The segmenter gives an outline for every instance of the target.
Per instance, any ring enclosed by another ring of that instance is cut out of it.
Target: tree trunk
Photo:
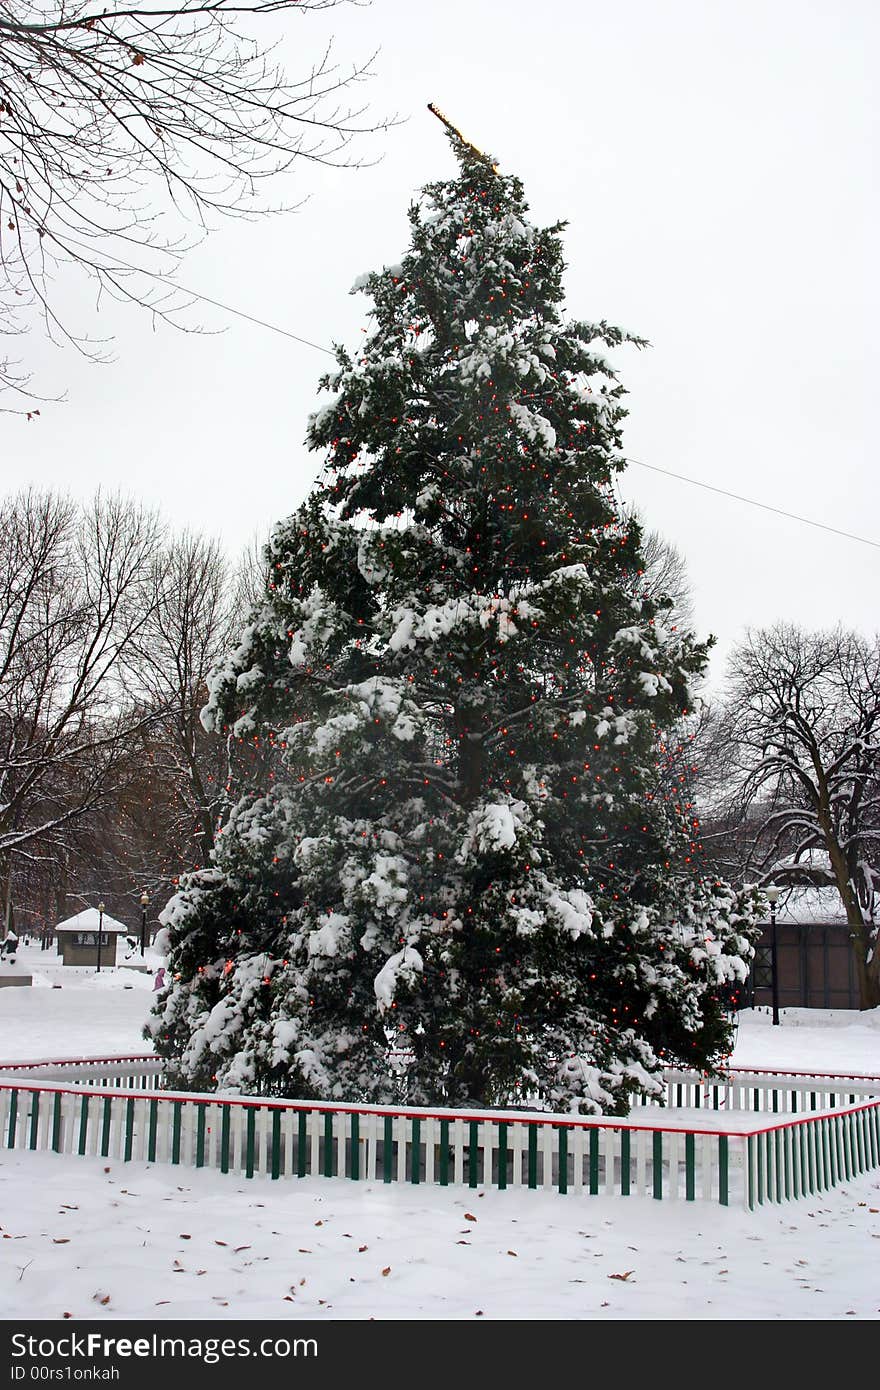
[[[849,872],[845,856],[833,833],[826,831],[826,842],[838,892],[846,912],[848,932],[858,981],[860,1010],[867,1010],[880,1006],[880,960],[876,948],[876,930],[870,923],[866,923]]]

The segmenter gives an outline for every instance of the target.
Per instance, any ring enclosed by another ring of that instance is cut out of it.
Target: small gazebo
[[[82,966],[116,966],[116,949],[118,937],[129,933],[130,929],[120,922],[97,908],[90,907],[58,924],[55,928],[63,964]],[[99,958],[99,929],[100,933],[100,963]]]

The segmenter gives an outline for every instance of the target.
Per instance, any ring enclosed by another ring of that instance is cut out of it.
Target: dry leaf
[[[303,1278],[300,1279],[299,1284],[300,1286],[304,1286],[306,1284],[306,1280],[304,1276]]]
[[[367,1245],[363,1245],[359,1247],[358,1248],[358,1252],[361,1253],[367,1250],[368,1249]]]
[[[309,1249],[303,1248],[299,1248],[298,1253],[311,1253],[313,1252]]]
[[[455,1243],[458,1245],[469,1245],[470,1243],[469,1241],[460,1239]]]
[[[383,1268],[381,1272],[383,1276],[388,1276],[391,1271],[391,1267],[389,1266],[384,1268]]]
[[[510,1256],[518,1257],[516,1251],[512,1250],[508,1250],[506,1253]]]
[[[63,1316],[64,1319],[68,1319],[73,1317],[73,1314],[70,1312],[64,1312],[62,1316]]]
[[[324,1224],[322,1219],[319,1219],[314,1222],[314,1225],[317,1227],[321,1226]]]
[[[69,1243],[69,1238],[53,1238],[53,1243]],[[4,1238],[9,1238],[8,1236]]]
[[[630,1270],[622,1273],[613,1273],[607,1276],[609,1278],[624,1281],[628,1280],[635,1270]]]
[[[475,1314],[475,1316],[483,1316],[483,1311],[481,1310],[477,1310]]]
[[[106,1306],[110,1301],[110,1295],[108,1294],[98,1300],[102,1306]]]
[[[191,1235],[186,1233],[179,1233],[179,1238],[182,1239],[187,1240],[191,1239]]]
[[[250,1245],[242,1245],[234,1248],[234,1253],[238,1253],[245,1250],[252,1248]]]
[[[464,1212],[464,1219],[474,1222],[477,1220],[476,1216],[468,1212]]]
[[[160,1300],[153,1306],[161,1306],[170,1303],[170,1300]]]
[[[295,1300],[290,1294],[284,1296],[284,1301],[295,1301]]]
[[[227,1242],[221,1240],[215,1239],[214,1243],[218,1245],[219,1246],[226,1246]]]

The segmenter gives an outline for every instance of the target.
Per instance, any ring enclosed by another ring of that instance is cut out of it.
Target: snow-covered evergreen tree
[[[670,603],[640,594],[640,529],[616,507],[612,478],[621,467],[622,388],[604,350],[639,341],[611,326],[563,316],[561,225],[539,230],[528,222],[521,184],[454,139],[459,177],[429,186],[410,212],[412,243],[403,261],[357,282],[373,298],[373,328],[357,355],[338,349],[338,369],[322,382],[333,398],[309,423],[309,446],[326,454],[325,472],[302,507],[277,528],[269,545],[271,583],[238,648],[214,678],[204,719],[210,727],[276,745],[278,772],[269,792],[242,800],[219,839],[213,868],[189,876],[168,908],[170,989],[157,1005],[150,1031],[179,1083],[338,1099],[482,1105],[523,1096],[551,1108],[620,1114],[666,1063],[710,1066],[730,1045],[723,991],[748,973],[757,900],[699,874],[695,822],[659,784],[658,735],[689,706],[689,681],[704,668],[707,647],[664,621]],[[389,1037],[409,1059],[402,1084],[388,1063]]]

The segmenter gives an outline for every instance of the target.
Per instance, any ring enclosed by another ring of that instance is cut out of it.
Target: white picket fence
[[[363,1106],[147,1090],[161,1078],[158,1059],[142,1057],[0,1064],[0,1147],[219,1169],[249,1177],[321,1176],[376,1181],[529,1188],[584,1193],[755,1206],[818,1193],[880,1163],[880,1078],[737,1072],[722,1083],[688,1072],[670,1072],[665,1079],[670,1110],[650,1109],[650,1118],[598,1119],[536,1113]]]

